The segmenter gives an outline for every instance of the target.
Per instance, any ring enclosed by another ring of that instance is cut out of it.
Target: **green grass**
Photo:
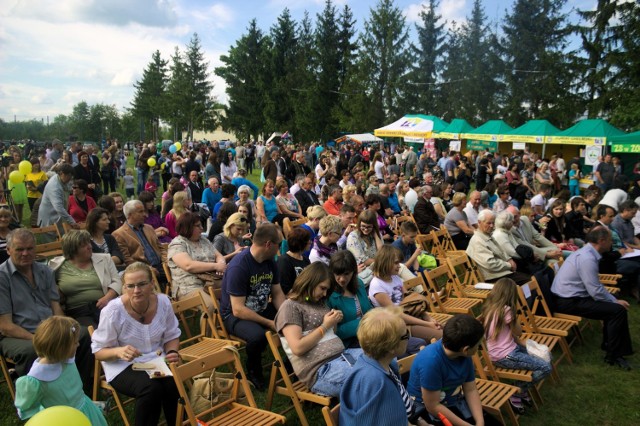
[[[603,364],[603,353],[600,349],[601,329],[599,322],[591,321],[591,327],[584,332],[585,343],[573,345],[574,365],[569,365],[564,361],[559,367],[560,383],[556,384],[546,381],[541,390],[544,403],[538,412],[529,411],[520,418],[520,425],[525,426],[545,426],[549,425],[578,426],[614,426],[640,424],[640,411],[638,407],[638,384],[640,380],[640,364],[638,355],[628,358],[634,370],[628,372]],[[0,425],[18,425],[25,424],[18,419],[6,386],[0,384]],[[633,344],[636,348],[640,347],[640,306],[632,302],[629,312],[629,321]],[[313,425],[320,425],[324,424],[319,406],[309,404],[304,407],[309,422]],[[291,406],[290,399],[276,395],[273,410],[280,411]],[[266,392],[254,392],[254,396],[259,407],[264,407]],[[294,409],[287,414],[287,424],[300,425]],[[117,413],[112,413],[108,418],[109,425],[121,425],[122,423]],[[249,177],[258,187],[262,186],[259,181],[259,170]],[[28,207],[25,207],[25,220],[28,220]]]

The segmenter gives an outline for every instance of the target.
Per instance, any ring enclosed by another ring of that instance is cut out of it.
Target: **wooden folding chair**
[[[455,256],[467,253],[463,250],[458,250],[455,246],[448,230],[445,226],[441,226],[439,230],[435,230],[431,231],[435,238],[435,243],[438,247],[439,251],[443,257]]]
[[[0,354],[0,368],[4,377],[4,381],[7,385],[12,401],[15,400],[15,388],[7,363],[14,364],[13,360],[4,356]]]
[[[236,350],[224,349],[180,365],[173,363],[169,364],[180,395],[177,419],[183,419],[185,412],[188,420],[182,421],[178,420],[176,424],[187,425],[247,425],[256,426],[282,424],[286,421],[284,416],[267,411],[258,409],[243,369],[240,358]],[[199,413],[194,412],[190,400],[189,391],[193,378],[211,370],[222,366],[229,367],[235,373],[234,383],[230,397]],[[241,386],[245,393],[249,406],[237,403],[239,390]],[[213,414],[213,419],[206,422],[201,419]]]
[[[438,246],[435,242],[437,239],[432,232],[428,234],[418,234],[416,237],[416,244],[422,247],[423,250],[426,251],[435,257],[441,260],[445,257],[441,253]]]
[[[465,253],[461,255],[453,257],[447,257],[446,262],[453,279],[453,287],[454,291],[458,297],[464,297],[482,299],[486,299],[491,290],[483,289],[476,289],[475,285],[481,282],[480,276],[480,272],[469,257]]]
[[[531,383],[533,380],[532,376],[533,374],[530,370],[518,369],[511,369],[499,367],[494,365],[486,348],[486,343],[484,340],[479,346],[477,351],[473,358],[474,363],[476,370],[481,369],[485,370],[489,378],[495,381],[514,380]],[[533,404],[535,410],[538,411],[538,406],[543,404],[542,398],[536,386],[530,386],[529,391]],[[541,380],[539,384],[544,381]]]
[[[444,313],[454,314],[461,313],[465,313],[473,315],[473,308],[481,304],[482,300],[475,298],[463,298],[465,297],[455,298],[451,297],[453,292],[453,278],[448,266],[444,264],[430,271],[423,271],[422,273],[425,278],[429,288],[431,297],[435,307]]]
[[[327,426],[339,426],[339,416],[340,404],[338,404],[332,408],[326,406],[322,408],[322,414]]]
[[[400,231],[401,224],[407,221],[415,222],[412,216],[408,215],[404,215],[402,216],[393,217],[392,222],[390,225],[391,230],[396,234],[399,235]]]
[[[518,387],[492,380],[490,378],[484,368],[475,368],[476,377],[475,382],[480,398],[483,409],[492,415],[497,416],[503,425],[506,424],[501,409],[505,409],[508,417],[513,425],[519,426],[518,417],[513,410],[509,402],[509,398],[520,391]],[[492,376],[495,376],[495,372],[492,372]]]
[[[40,244],[52,242],[51,237],[54,240],[60,240],[61,238],[59,229],[57,225],[53,224],[48,226],[42,227],[32,228],[28,229],[33,233],[36,238],[36,243]],[[48,233],[50,235],[44,235]]]
[[[522,333],[520,339],[524,342],[529,339],[533,340],[536,342],[547,346],[553,355],[555,349],[558,349],[559,354],[554,354],[552,358],[552,372],[550,377],[554,383],[559,383],[560,379],[557,369],[558,364],[566,357],[560,346],[560,341],[561,337],[546,334],[528,333]]]
[[[125,406],[134,402],[136,398],[130,397],[123,401],[118,394],[118,392],[108,383],[102,370],[102,363],[96,359],[94,362],[94,379],[92,395],[92,401],[99,401],[99,390],[102,389],[110,394],[114,401],[117,409],[125,426],[131,426],[125,410]],[[89,326],[88,330],[91,337],[94,331],[93,326]],[[110,411],[116,409],[112,407]]]
[[[220,306],[221,289],[217,289],[211,286],[208,286],[207,289],[209,293],[212,300],[213,307],[212,311],[212,315],[214,319],[214,328],[216,335],[223,339],[228,340],[237,341],[240,345],[240,349],[246,346],[246,341],[241,338],[228,333],[224,324],[221,313]]]
[[[550,318],[542,316],[538,316],[534,314],[529,306],[524,291],[520,285],[518,288],[519,299],[517,316],[522,324],[523,331],[526,333],[546,334],[560,337],[559,345],[565,357],[571,365],[573,362],[573,358],[567,339],[571,329],[575,327],[575,322],[558,318]]]
[[[35,248],[35,253],[38,260],[43,259],[47,259],[58,256],[62,256],[63,252],[61,246],[61,240],[57,240],[52,242],[47,243],[37,244]]]
[[[172,298],[172,282],[171,269],[169,268],[168,264],[165,260],[162,264],[163,270],[167,279],[167,283],[165,289],[165,294],[171,298]]]
[[[271,371],[265,406],[266,410],[271,410],[273,399],[275,394],[286,396],[290,398],[293,405],[279,414],[284,414],[294,408],[302,425],[307,426],[309,425],[301,403],[305,401],[314,403],[325,407],[329,407],[331,403],[331,398],[326,396],[316,394],[312,392],[292,373],[287,372],[280,350],[282,346],[280,338],[277,334],[267,330],[266,335],[268,343],[274,358]]]
[[[403,282],[405,293],[411,291],[417,291],[425,296],[428,306],[428,313],[431,318],[435,320],[443,326],[453,316],[448,314],[442,313],[434,309],[432,299],[431,301],[427,291],[428,287],[426,283],[425,284],[424,279],[421,275],[414,278],[407,280]],[[421,290],[415,290],[418,286]]]
[[[292,221],[290,218],[286,217],[283,221],[283,234],[285,239],[288,239],[288,237],[293,228],[297,227],[307,222],[307,218],[303,218],[297,219]]]
[[[208,311],[205,300],[200,293],[190,297],[172,302],[172,308],[178,319],[183,330],[183,334],[187,337],[181,341],[179,352],[182,359],[188,361],[204,357],[206,355],[219,350],[228,345],[239,346],[239,343],[229,340],[224,340],[216,336],[216,338],[206,337],[205,332],[207,328],[206,325],[215,332],[215,325]],[[195,311],[197,316],[201,311],[204,324],[196,324],[200,331],[199,333],[194,333],[188,318],[194,318],[193,311]]]
[[[546,301],[538,283],[535,277],[531,276],[531,281],[520,288],[528,299],[530,293],[532,302],[531,311],[534,313],[544,312],[541,316],[551,319],[562,319],[570,321],[574,323],[573,331],[574,333],[574,338],[569,343],[570,347],[576,341],[584,342],[581,332],[581,324],[587,324],[588,322],[583,322],[583,318],[578,316],[560,313],[552,313]]]
[[[417,353],[405,357],[397,359],[399,374],[403,375],[410,372],[412,365],[414,361],[417,356]]]

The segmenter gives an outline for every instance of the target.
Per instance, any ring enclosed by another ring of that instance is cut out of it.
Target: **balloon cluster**
[[[26,175],[32,172],[32,165],[28,160],[23,160],[18,164],[18,169],[11,172],[9,176],[9,180],[14,184],[18,184],[24,182]]]
[[[170,146],[169,149],[170,153],[175,153],[180,150],[181,150],[182,146],[180,142],[176,142]]]

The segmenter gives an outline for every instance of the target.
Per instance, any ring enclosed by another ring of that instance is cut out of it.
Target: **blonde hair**
[[[331,232],[335,232],[341,234],[343,229],[342,223],[341,219],[337,216],[332,215],[328,215],[320,220],[319,227],[320,233],[324,236],[328,236]]]
[[[357,190],[356,186],[353,184],[349,184],[344,186],[343,191],[343,202],[348,203],[353,195],[356,194]]]
[[[395,306],[375,308],[367,312],[361,320],[358,327],[357,334],[357,338],[361,347],[367,355],[374,359],[379,360],[390,353],[394,352],[408,329],[402,317],[402,308]]]
[[[80,332],[80,325],[76,320],[70,317],[55,315],[43,321],[36,329],[33,338],[33,346],[37,355],[53,363],[59,363],[64,361],[73,356],[72,350],[75,351],[75,345],[79,342]]]
[[[153,282],[154,276],[150,266],[142,262],[138,261],[131,264],[126,268],[122,274],[122,278],[121,280],[124,288],[127,275],[137,272],[142,271],[146,272],[148,278],[150,282]]]
[[[133,175],[133,169],[131,168],[126,168],[125,173],[127,175]]]
[[[186,191],[177,191],[173,196],[173,204],[172,211],[176,219],[177,220],[181,215],[187,211],[184,205],[184,200],[188,199],[188,195]]]
[[[240,226],[244,227],[246,232],[247,227],[249,223],[247,218],[244,214],[235,212],[227,220],[224,225],[223,230],[225,236],[231,239],[231,230],[232,226]],[[244,221],[241,220],[244,219]]]
[[[307,218],[311,220],[312,219],[321,219],[328,215],[327,214],[323,207],[318,205],[314,205],[316,206],[312,206],[307,209]]]
[[[391,245],[385,244],[377,253],[374,259],[374,263],[372,269],[373,275],[386,281],[391,277],[393,269],[396,263],[403,260],[402,252],[397,248]]]
[[[71,230],[63,235],[61,242],[61,246],[63,254],[66,260],[70,260],[74,258],[78,253],[81,248],[85,245],[91,243],[91,236],[89,232],[85,230]]]
[[[457,207],[462,204],[465,203],[467,198],[465,193],[461,192],[456,192],[453,197],[452,200],[452,205],[456,207]]]

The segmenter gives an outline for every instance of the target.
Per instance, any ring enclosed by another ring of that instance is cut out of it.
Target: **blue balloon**
[[[173,143],[169,148],[170,153],[174,154],[177,150],[176,146]]]

